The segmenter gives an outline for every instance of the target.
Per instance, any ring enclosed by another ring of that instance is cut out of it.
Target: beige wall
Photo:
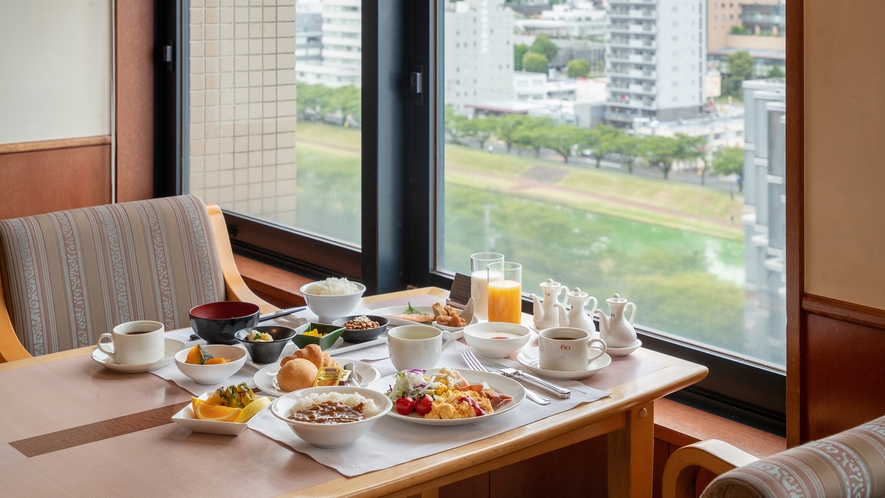
[[[112,21],[111,0],[72,1],[68,0],[0,0],[0,144],[82,137],[111,134],[111,99]]]
[[[806,218],[805,235],[805,292],[885,310],[885,166],[883,162],[883,145],[885,141],[885,95],[883,81],[885,62],[878,49],[885,46],[885,31],[880,26],[885,14],[885,3],[878,0],[855,0],[839,8],[824,0],[805,0],[805,214]]]

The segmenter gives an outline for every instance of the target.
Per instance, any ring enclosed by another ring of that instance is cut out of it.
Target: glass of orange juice
[[[490,322],[500,322],[521,323],[521,277],[522,265],[514,262],[503,261],[490,263],[488,267],[489,274],[501,275],[503,277],[495,280],[489,279],[488,286],[488,313]]]

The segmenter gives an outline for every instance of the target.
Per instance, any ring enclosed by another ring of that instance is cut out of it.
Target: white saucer
[[[626,356],[630,354],[640,347],[641,347],[642,343],[638,338],[633,344],[627,347],[618,348],[612,347],[607,347],[606,352],[612,356]]]
[[[288,393],[284,391],[281,391],[276,383],[276,375],[280,368],[280,362],[279,361],[267,365],[260,369],[254,374],[253,379],[256,385],[262,392],[261,394],[278,397]],[[335,360],[342,366],[348,363],[354,363],[354,372],[360,376],[360,387],[365,387],[376,381],[380,378],[380,372],[374,367],[364,362],[357,360],[353,360],[336,357]]]
[[[591,362],[586,370],[580,371],[558,371],[542,369],[539,364],[539,350],[537,346],[532,348],[525,348],[519,352],[516,359],[521,364],[539,376],[559,380],[575,380],[589,378],[610,364],[612,360],[608,354],[603,354]]]
[[[162,367],[170,363],[174,358],[175,354],[185,348],[184,342],[173,339],[165,338],[165,354],[162,359],[152,363],[136,365],[123,365],[115,363],[112,358],[97,348],[93,351],[92,356],[93,360],[107,368],[118,372],[135,373],[148,372]]]

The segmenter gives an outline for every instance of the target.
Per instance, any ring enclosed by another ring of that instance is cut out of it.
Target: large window
[[[360,0],[281,0],[274,6],[238,0],[230,6],[191,5],[190,148],[189,190],[223,206],[232,221],[235,245],[324,273],[349,275],[380,291],[432,284],[447,287],[454,273],[469,273],[470,253],[494,250],[523,265],[523,292],[540,294],[539,284],[549,277],[596,296],[605,312],[605,299],[617,293],[638,304],[637,320],[645,345],[709,365],[712,374],[693,394],[758,418],[769,428],[783,423],[785,346],[784,261],[784,86],[779,69],[757,82],[759,62],[739,47],[726,56],[709,52],[705,0],[654,1],[610,0],[605,10],[590,3],[535,9],[493,0],[380,3]]]

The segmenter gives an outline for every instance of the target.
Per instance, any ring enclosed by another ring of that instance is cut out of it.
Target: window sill
[[[302,306],[306,304],[300,288],[304,285],[314,280],[249,258],[235,253],[234,258],[240,273],[248,287],[259,297],[276,306],[283,308]]]
[[[786,439],[710,413],[667,399],[660,399],[655,402],[655,438],[677,447],[682,447],[705,439],[719,439],[760,458],[769,456],[787,449]]]

